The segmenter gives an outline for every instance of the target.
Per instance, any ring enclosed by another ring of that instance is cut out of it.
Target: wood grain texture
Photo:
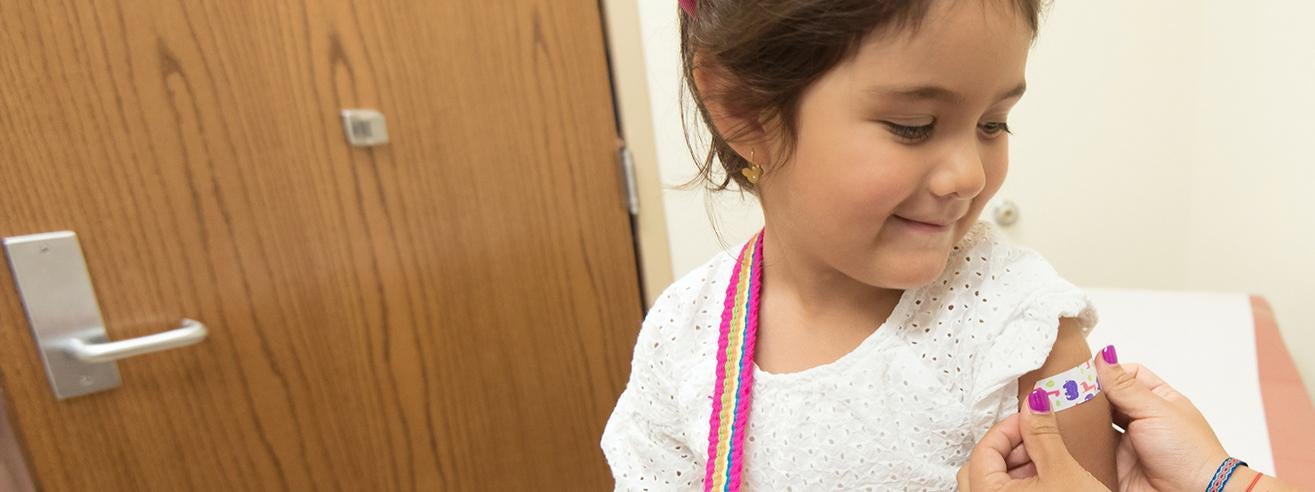
[[[35,490],[35,485],[30,474],[24,454],[20,446],[7,412],[8,406],[5,402],[3,391],[0,391],[0,490],[7,492],[30,492]]]
[[[588,490],[611,487],[597,441],[625,377],[641,310],[628,217],[620,206],[613,152],[616,138],[598,5],[590,1],[154,1],[0,0],[0,237],[70,228],[79,233],[112,340],[150,334],[190,316],[210,325],[211,338],[199,345],[120,362],[124,385],[117,390],[62,402],[53,399],[8,271],[0,272],[0,381],[37,485],[44,490]],[[377,108],[387,116],[392,144],[367,150],[346,146],[337,111],[354,107]]]

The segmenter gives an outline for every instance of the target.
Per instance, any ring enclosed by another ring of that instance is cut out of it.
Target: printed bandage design
[[[1053,410],[1057,412],[1071,408],[1092,399],[1100,392],[1100,388],[1093,361],[1087,361],[1078,366],[1055,376],[1045,378],[1037,382],[1035,388],[1044,389],[1050,397]]]

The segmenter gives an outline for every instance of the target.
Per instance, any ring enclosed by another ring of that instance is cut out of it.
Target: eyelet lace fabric
[[[833,362],[795,373],[773,374],[755,368],[752,405],[745,444],[743,486],[747,490],[955,490],[955,475],[976,442],[993,423],[1017,412],[1017,378],[1042,365],[1053,346],[1061,318],[1074,318],[1085,332],[1095,325],[1098,315],[1084,292],[1062,278],[1037,252],[1012,244],[985,222],[976,224],[956,246],[941,277],[926,286],[905,291],[888,320],[850,352]],[[716,347],[724,293],[735,257],[724,252],[669,286],[644,319],[632,360],[630,379],[607,424],[601,444],[619,490],[701,490],[705,465]]]

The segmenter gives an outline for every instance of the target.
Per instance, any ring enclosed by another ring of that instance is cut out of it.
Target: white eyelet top
[[[1041,366],[1054,344],[1060,318],[1075,318],[1085,332],[1096,323],[1096,312],[1084,293],[1061,277],[1037,252],[1011,244],[985,222],[976,224],[951,253],[946,270],[931,284],[904,292],[890,317],[854,350],[831,363],[794,373],[774,374],[755,368],[744,456],[744,490],[955,490],[955,475],[976,442],[993,423],[1017,412],[1017,377]],[[630,379],[605,429],[601,444],[619,490],[702,490],[705,468],[720,317],[735,254],[727,251],[668,287],[643,322],[633,356]]]

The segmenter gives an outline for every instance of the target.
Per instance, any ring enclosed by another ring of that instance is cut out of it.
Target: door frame
[[[659,170],[655,129],[647,78],[642,29],[637,2],[633,0],[601,0],[614,99],[614,105],[623,139],[633,157],[638,195],[639,210],[634,229],[641,281],[645,295],[645,309],[651,307],[659,295],[674,279],[664,201],[663,187]],[[672,2],[672,16],[676,13],[676,4]]]

